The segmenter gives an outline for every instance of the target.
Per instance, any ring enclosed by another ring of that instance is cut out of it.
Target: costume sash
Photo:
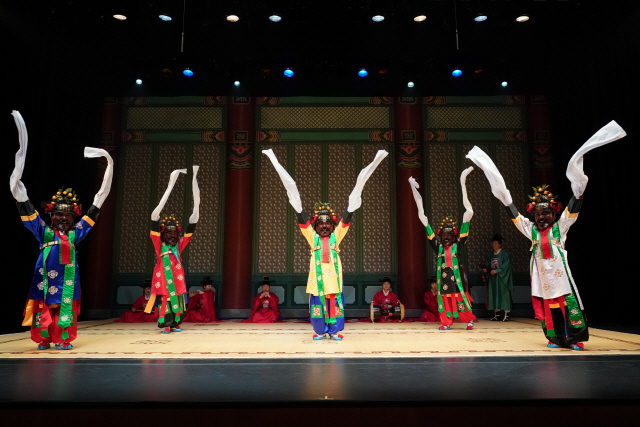
[[[175,313],[175,322],[180,322],[180,316],[183,312],[181,303],[176,292],[169,254],[164,254],[162,257],[165,278],[169,297],[167,302],[163,299],[163,308],[161,311],[161,318],[159,319],[159,323],[164,323],[164,315],[166,311],[166,304],[170,303],[172,308],[171,312]],[[168,248],[174,255],[176,252],[176,246],[169,246],[162,242],[162,253],[166,253]],[[177,258],[179,263],[179,257],[175,257]]]
[[[67,239],[63,239],[61,235],[59,235],[61,243],[59,253],[59,263],[63,265],[63,261],[69,261],[65,264],[63,280],[63,290],[61,298],[60,312],[58,326],[63,330],[62,337],[65,341],[68,337],[68,331],[63,331],[70,326],[72,321],[72,308],[76,271],[75,250],[71,250],[75,245],[75,230],[70,230],[67,235]],[[46,304],[46,299],[48,291],[48,283],[47,260],[53,245],[45,247],[43,251],[43,303]],[[50,227],[46,227],[44,235],[44,244],[53,242],[56,232]],[[41,331],[41,335],[44,339],[49,337],[48,330],[44,329]]]
[[[314,244],[314,254],[316,270],[316,274],[318,294],[322,303],[326,323],[336,324],[336,317],[344,317],[344,309],[342,299],[342,293],[341,278],[339,272],[338,257],[336,247],[336,236],[332,233],[329,240],[330,248],[334,262],[334,268],[336,275],[338,286],[338,292],[336,297],[338,301],[338,305],[340,309],[339,315],[335,315],[335,309],[328,310],[324,290],[322,270],[322,247],[323,243],[321,237],[317,234],[315,235]]]
[[[451,247],[453,270],[457,285],[461,295],[467,308],[471,311],[471,306],[467,300],[466,293],[461,278],[457,254],[457,243],[454,243]],[[441,292],[441,275],[442,265],[441,258],[444,258],[445,246],[439,245],[438,256],[436,260],[437,270],[438,298],[438,308],[440,313],[444,313],[445,308]],[[446,316],[451,318],[452,314],[451,311],[446,311]],[[453,313],[454,318],[458,318],[458,312]]]

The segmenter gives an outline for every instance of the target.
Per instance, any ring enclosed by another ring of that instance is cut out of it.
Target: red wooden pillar
[[[227,162],[225,204],[225,230],[223,280],[223,309],[227,310],[248,309],[250,300],[252,260],[253,197],[254,175],[255,121],[255,97],[230,97],[227,109]]]
[[[548,184],[552,192],[556,193],[555,180],[555,176],[553,168],[553,157],[550,133],[548,105],[545,97],[540,95],[527,96],[527,121],[530,162],[531,185]]]
[[[118,149],[121,139],[121,98],[109,97],[104,100],[100,148],[104,149],[112,156],[114,163],[114,171],[112,183],[109,195],[102,205],[100,215],[88,238],[88,250],[90,262],[84,267],[87,272],[82,281],[82,314],[89,318],[106,318],[111,317],[110,305],[111,289],[111,281],[113,268],[117,189]],[[96,192],[101,186],[107,164],[105,158],[100,158],[95,178],[96,182],[95,186]],[[86,195],[84,199],[92,201],[93,195]],[[84,210],[88,209],[89,205],[84,205]]]
[[[408,180],[411,176],[423,187],[423,139],[422,106],[421,97],[397,97],[394,102],[395,112],[396,174],[398,271],[398,283],[399,297],[407,309],[416,309],[423,308],[424,285],[426,278],[426,240],[424,227],[418,217],[417,209]]]

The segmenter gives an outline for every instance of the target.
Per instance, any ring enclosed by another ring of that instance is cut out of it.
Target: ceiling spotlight
[[[458,77],[462,75],[462,71],[459,69],[457,68],[453,70],[452,75],[454,77]]]
[[[361,77],[366,77],[368,75],[368,71],[367,70],[363,68],[358,71],[358,75]]]
[[[168,22],[166,21],[171,21],[172,19],[171,17],[167,15],[162,14],[158,16],[160,17],[159,18],[163,21]]]
[[[411,88],[414,87],[414,82],[411,82],[411,81],[407,83],[407,87]]]
[[[419,22],[425,21],[428,18],[424,15],[420,15],[415,17],[414,16],[414,21]]]
[[[113,19],[114,18],[118,20],[125,20],[128,18],[124,15],[118,14],[114,14],[116,15],[113,15]]]
[[[141,79],[137,79],[136,82],[137,85],[141,85],[142,84],[142,80]]]
[[[288,69],[285,69],[284,74],[287,78],[293,77],[294,73],[290,68],[286,68]]]
[[[269,17],[269,20],[273,22],[280,22],[282,18],[281,17],[281,16],[274,14]]]
[[[240,86],[240,82],[238,81],[234,81],[234,86],[238,87]]]
[[[508,82],[507,81],[503,81],[501,84],[502,87],[506,87],[508,86]]]
[[[380,15],[376,15],[372,17],[373,22],[381,22],[385,19],[384,16]]]
[[[529,20],[530,19],[528,15],[524,14],[519,16],[516,19],[517,22],[525,22]]]
[[[184,75],[188,77],[190,77],[194,75],[194,72],[188,68],[185,68],[183,72]]]
[[[230,15],[226,17],[226,20],[230,22],[235,22],[239,21],[239,17],[236,15]]]
[[[474,21],[479,22],[481,22],[487,20],[487,16],[483,14],[478,14],[474,19]]]

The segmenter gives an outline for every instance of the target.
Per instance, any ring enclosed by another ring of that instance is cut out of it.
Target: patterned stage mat
[[[538,321],[531,319],[517,319],[508,323],[480,320],[473,331],[467,331],[464,324],[456,322],[450,331],[437,331],[439,324],[414,322],[374,324],[348,321],[343,332],[344,340],[339,342],[330,340],[314,341],[310,323],[289,321],[273,324],[251,324],[229,321],[212,324],[183,324],[183,332],[162,334],[154,323],[138,324],[114,323],[110,320],[79,322],[78,339],[73,342],[74,348],[67,351],[53,349],[38,351],[28,332],[0,336],[0,358],[107,358],[112,359],[181,358],[205,359],[228,358],[286,358],[409,357],[450,357],[560,355],[617,355],[640,354],[640,336],[590,328],[590,341],[585,344],[586,350],[580,353],[567,349],[548,349]]]

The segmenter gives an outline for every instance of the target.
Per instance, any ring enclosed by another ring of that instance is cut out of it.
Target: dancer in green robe
[[[494,310],[495,314],[491,320],[496,321],[500,320],[505,321],[510,321],[509,314],[512,308],[512,300],[513,284],[511,263],[509,255],[506,251],[502,250],[502,236],[496,234],[492,239],[492,245],[493,251],[486,259],[483,271],[486,275],[486,280],[488,291],[488,296],[487,309]],[[499,314],[501,310],[505,312],[504,317],[500,319]]]

